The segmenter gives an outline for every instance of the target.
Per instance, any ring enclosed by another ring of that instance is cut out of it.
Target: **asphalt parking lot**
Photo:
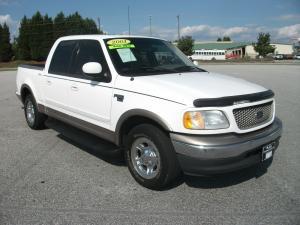
[[[300,224],[300,146],[300,100],[300,65],[203,65],[206,70],[228,74],[255,82],[273,90],[276,94],[277,114],[283,121],[284,131],[279,148],[270,167],[266,170],[262,167],[252,168],[234,173],[212,177],[183,177],[170,189],[163,191],[151,191],[140,186],[134,181],[117,151],[110,144],[60,122],[50,119],[47,123],[49,129],[34,131],[27,127],[21,106],[15,95],[15,79],[16,71],[0,72],[0,224],[123,224],[276,224],[293,225]]]

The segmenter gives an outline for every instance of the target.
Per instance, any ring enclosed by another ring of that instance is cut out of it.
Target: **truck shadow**
[[[78,148],[108,163],[118,166],[126,166],[124,158],[123,151],[113,144],[93,135],[80,130],[63,122],[51,118],[46,121],[46,126],[51,129],[55,130],[58,134],[57,136],[61,139]],[[179,177],[176,181],[164,190],[169,190],[179,186],[184,183],[190,187],[206,189],[217,188],[221,188],[235,185],[246,181],[255,178],[259,178],[267,172],[268,168],[272,163],[272,159],[265,162],[265,163],[235,172],[211,176],[193,176],[183,175]]]
[[[191,187],[207,189],[214,188],[222,188],[239,184],[251,179],[256,178],[258,178],[262,176],[267,172],[268,168],[272,163],[272,159],[267,161],[262,164],[260,164],[241,170],[229,173],[210,176],[194,177],[196,176],[184,176],[184,181],[187,185]]]
[[[46,126],[51,129],[56,131],[58,133],[57,137],[82,150],[108,163],[118,166],[126,166],[124,159],[122,150],[115,145],[111,143],[93,135],[80,130],[72,126],[65,123],[52,118],[49,118],[46,122]]]

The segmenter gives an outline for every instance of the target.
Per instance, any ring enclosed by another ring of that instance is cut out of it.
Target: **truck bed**
[[[21,67],[31,69],[39,70],[43,70],[45,66],[45,64],[23,64],[18,66]]]

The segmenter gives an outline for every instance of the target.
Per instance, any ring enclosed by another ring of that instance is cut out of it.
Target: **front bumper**
[[[280,138],[282,133],[282,122],[277,118],[275,118],[274,122],[270,125],[262,129],[252,132],[244,134],[237,134],[229,133],[231,134],[205,135],[192,135],[172,133],[170,134],[172,142],[182,169],[187,174],[215,174],[233,171],[248,167],[261,162],[261,156],[262,146],[271,142],[275,141],[275,149],[278,147]]]

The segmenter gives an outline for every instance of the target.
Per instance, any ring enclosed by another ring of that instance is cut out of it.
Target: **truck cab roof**
[[[88,39],[98,39],[102,40],[104,39],[121,38],[140,38],[148,38],[164,40],[164,39],[159,38],[155,37],[146,36],[132,35],[108,35],[94,34],[91,34],[87,35],[75,35],[65,36],[58,39],[57,40],[57,41],[68,40]]]

